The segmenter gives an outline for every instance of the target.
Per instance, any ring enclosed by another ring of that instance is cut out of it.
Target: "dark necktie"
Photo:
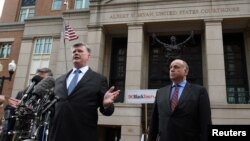
[[[178,102],[178,92],[179,90],[178,85],[175,85],[174,87],[175,89],[173,93],[173,95],[171,101],[171,105],[170,108],[171,106],[171,111],[174,111],[176,106]]]
[[[68,95],[70,95],[74,89],[77,84],[78,79],[79,75],[80,72],[81,74],[81,70],[75,70],[74,72],[74,76],[70,83],[68,87]]]

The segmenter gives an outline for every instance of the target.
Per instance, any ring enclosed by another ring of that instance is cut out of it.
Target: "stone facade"
[[[123,36],[127,37],[127,53],[125,89],[147,89],[148,83],[148,73],[149,67],[148,63],[149,53],[149,36],[154,32],[165,35],[174,34],[180,35],[189,33],[189,31],[194,30],[196,34],[200,34],[202,43],[202,52],[203,84],[208,90],[212,108],[212,119],[214,124],[249,124],[250,120],[250,104],[227,104],[226,93],[225,62],[224,62],[223,39],[222,37],[224,32],[242,32],[244,36],[246,55],[247,72],[250,72],[250,31],[250,0],[155,0],[94,0],[91,4],[89,9],[74,10],[72,5],[74,1],[69,1],[69,10],[65,10],[63,6],[61,11],[54,12],[49,12],[51,5],[51,0],[36,0],[40,7],[36,8],[37,16],[26,20],[20,28],[21,30],[18,35],[22,34],[19,46],[20,53],[16,52],[18,62],[12,92],[13,97],[19,90],[24,88],[28,81],[28,70],[30,66],[30,56],[32,52],[33,42],[33,37],[48,36],[53,36],[53,48],[49,66],[53,71],[56,77],[60,76],[72,68],[70,51],[70,46],[76,42],[87,42],[92,49],[91,59],[89,64],[92,69],[109,77],[110,68],[111,44],[112,37],[118,37]],[[141,126],[141,105],[133,105],[122,103],[116,103],[117,109],[112,117],[105,117],[100,114],[99,124],[104,125],[121,125],[121,141],[139,141],[142,131]],[[70,24],[76,31],[80,39],[70,42],[63,42],[63,25],[65,22]],[[6,28],[5,32],[11,29],[12,25],[5,22],[15,22],[16,15],[4,15],[1,20],[0,30]],[[0,41],[11,38],[16,38],[15,35],[6,37],[5,34],[0,33]],[[8,10],[9,4],[4,8],[3,15]],[[248,83],[250,79],[250,74],[248,74]],[[7,0],[8,2],[13,0]]]

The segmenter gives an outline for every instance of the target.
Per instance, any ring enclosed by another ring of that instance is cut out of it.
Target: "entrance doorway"
[[[121,126],[113,126],[103,125],[99,125],[98,128],[98,139],[99,137],[98,141],[120,141],[121,139]]]

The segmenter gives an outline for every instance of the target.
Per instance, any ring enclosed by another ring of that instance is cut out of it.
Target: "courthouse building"
[[[30,79],[35,73],[37,68],[48,67],[53,70],[55,78],[67,72],[72,68],[70,46],[77,42],[86,42],[92,50],[89,66],[94,70],[102,74],[108,78],[110,85],[114,85],[121,89],[121,94],[115,105],[116,109],[112,117],[99,116],[100,141],[139,141],[141,134],[145,132],[150,118],[152,104],[130,104],[123,101],[126,90],[156,89],[170,83],[168,73],[169,53],[166,47],[170,45],[176,45],[185,41],[193,30],[194,36],[182,46],[178,56],[187,61],[190,66],[190,72],[187,78],[189,82],[200,84],[206,87],[209,94],[212,110],[212,118],[213,124],[250,124],[250,118],[250,35],[250,0],[64,0],[6,0],[0,21],[0,61],[5,67],[13,59],[17,64],[17,69],[11,82],[5,80],[2,93],[7,97],[14,96],[28,84]],[[64,28],[66,24],[71,26],[79,36],[78,40],[69,41],[64,39]],[[153,34],[162,42],[165,46],[154,41]],[[8,70],[4,69],[0,76],[8,74]]]

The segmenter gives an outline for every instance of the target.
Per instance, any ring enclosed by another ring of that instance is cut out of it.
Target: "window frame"
[[[53,39],[52,37],[40,37],[35,39],[33,54],[51,54],[52,49]]]
[[[11,56],[12,47],[12,43],[10,42],[0,42],[0,59],[5,59],[9,58],[10,54]]]
[[[19,15],[19,20],[17,21],[21,22],[24,22],[25,19],[32,17],[34,17],[35,13],[35,6],[24,6],[26,7],[21,7]],[[33,10],[33,13],[29,12],[32,10]],[[23,14],[23,11],[25,11],[25,14]],[[23,15],[25,16],[22,16]]]
[[[75,3],[74,8],[77,9],[89,8],[90,2],[89,0],[75,0]],[[79,5],[80,2],[81,5]],[[79,3],[78,4],[78,2],[79,2]]]
[[[249,87],[248,82],[249,84],[247,69],[246,56],[244,40],[244,34],[240,32],[235,32],[237,33],[223,33],[223,39],[224,59],[226,84],[227,102],[229,104],[250,104],[250,96]]]
[[[34,42],[32,56],[29,74],[29,79],[31,79],[35,74],[36,76],[36,70],[39,68],[45,67],[49,67],[51,52],[52,54],[53,42],[53,37],[46,36],[48,37],[38,37],[34,39]],[[40,45],[38,50],[40,51],[38,52],[36,52],[38,46],[37,45],[39,39],[42,43],[38,43],[42,45]],[[49,52],[44,51],[46,48],[46,46],[49,47]],[[49,41],[49,45],[48,42],[45,41]],[[42,47],[40,46],[43,45]]]
[[[51,9],[54,10],[60,10],[62,6],[62,0],[53,0],[52,6]]]

